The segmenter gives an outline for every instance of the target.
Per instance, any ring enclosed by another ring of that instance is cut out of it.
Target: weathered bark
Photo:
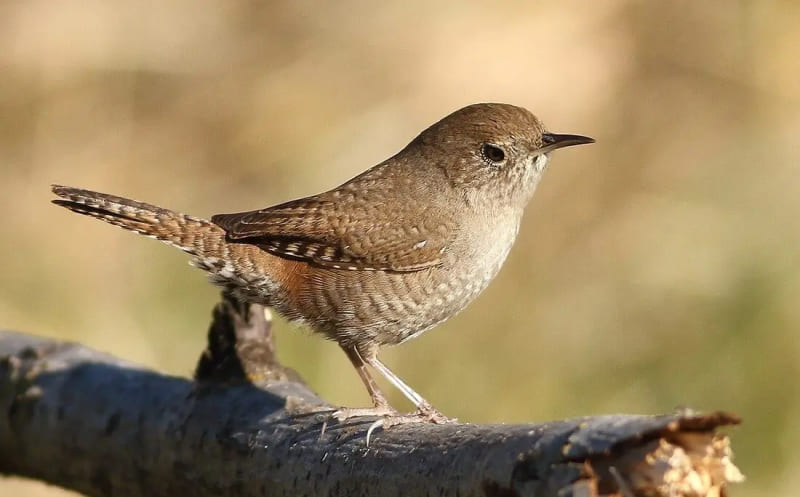
[[[364,435],[375,418],[357,418],[342,424],[331,419],[330,406],[308,389],[296,373],[276,362],[268,322],[259,306],[242,306],[226,299],[217,308],[209,336],[209,348],[201,358],[194,381],[155,373],[82,346],[9,332],[0,332],[0,472],[36,478],[94,496],[382,496],[449,495],[470,496],[714,496],[723,494],[727,483],[742,479],[731,460],[727,437],[716,432],[718,427],[738,423],[737,417],[723,413],[702,415],[684,412],[660,416],[612,415],[529,425],[411,424],[376,431],[367,447]]]

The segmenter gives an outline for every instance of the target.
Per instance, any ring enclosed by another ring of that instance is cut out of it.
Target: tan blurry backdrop
[[[0,210],[0,327],[74,340],[169,373],[189,376],[201,349],[216,290],[173,249],[51,206],[48,184],[63,183],[129,196],[200,216],[261,207],[331,188],[397,151],[427,125],[469,102],[500,101],[526,106],[554,131],[592,135],[598,144],[558,152],[527,213],[518,242],[498,279],[466,312],[420,338],[382,355],[395,370],[445,413],[470,422],[515,422],[614,412],[659,413],[684,405],[702,409],[727,409],[745,416],[745,426],[732,431],[738,463],[750,480],[733,494],[791,496],[798,483],[800,397],[800,277],[799,246],[800,8],[796,2],[643,2],[634,0],[496,3],[466,6],[459,2],[417,2],[377,7],[370,2],[161,2],[115,1],[54,2],[29,0],[0,3]],[[369,401],[343,354],[333,345],[279,322],[279,352],[329,401],[357,406]],[[0,495],[68,495],[37,483],[0,479]]]

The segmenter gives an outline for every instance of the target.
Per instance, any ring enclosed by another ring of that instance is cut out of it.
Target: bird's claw
[[[386,430],[394,426],[417,423],[450,424],[458,421],[453,418],[449,418],[430,406],[422,406],[416,412],[408,414],[402,414],[390,407],[360,408],[343,408],[336,411],[332,415],[333,418],[340,422],[359,417],[379,417],[368,427],[366,435],[366,446],[368,447],[374,431],[380,428]]]

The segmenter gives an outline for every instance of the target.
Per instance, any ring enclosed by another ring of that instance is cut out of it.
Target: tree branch
[[[743,478],[732,463],[728,438],[716,432],[719,427],[739,423],[735,416],[723,413],[703,415],[685,412],[661,416],[612,415],[526,425],[417,424],[396,426],[374,434],[368,447],[364,435],[374,419],[357,418],[341,424],[330,418],[331,407],[309,390],[295,372],[277,363],[269,322],[260,306],[246,306],[225,297],[215,310],[208,348],[200,359],[195,381],[158,374],[79,345],[0,331],[0,472],[39,479],[93,496],[370,496],[458,495],[463,496],[723,496],[727,484]]]

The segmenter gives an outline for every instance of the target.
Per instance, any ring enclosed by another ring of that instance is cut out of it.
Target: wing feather
[[[440,264],[455,229],[454,219],[434,204],[421,209],[413,209],[408,202],[400,202],[394,212],[387,212],[384,204],[386,198],[378,198],[375,189],[351,188],[346,184],[336,190],[255,211],[212,216],[212,221],[224,229],[231,241],[250,243],[278,256],[307,261],[318,266],[350,270],[373,270],[405,272],[422,270]],[[375,205],[384,207],[376,210]]]

